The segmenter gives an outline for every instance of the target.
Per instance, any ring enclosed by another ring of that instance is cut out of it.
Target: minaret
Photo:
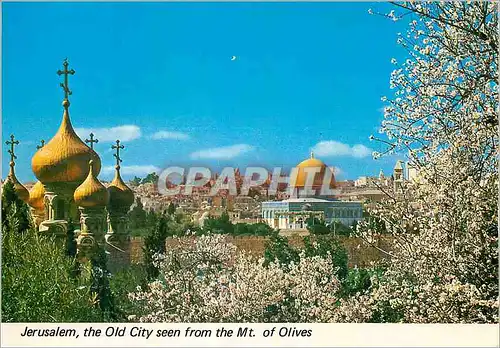
[[[36,227],[38,228],[41,222],[46,218],[44,201],[45,191],[43,184],[38,180],[31,189],[29,193],[29,204],[31,208],[31,213]],[[45,141],[41,139],[41,145],[37,145],[37,151],[44,146]]]
[[[130,237],[128,227],[128,212],[131,206],[134,202],[134,193],[123,181],[120,174],[120,164],[122,160],[120,156],[120,150],[125,148],[117,139],[116,144],[110,147],[117,152],[114,155],[116,162],[114,178],[108,188],[109,195],[108,214],[108,230],[106,236],[106,249],[108,252],[108,268],[112,273],[130,263]]]
[[[401,193],[402,191],[402,187],[404,179],[402,161],[398,160],[394,168],[393,174],[394,178],[394,189],[395,193]]]
[[[27,203],[29,199],[29,193],[27,189],[19,182],[15,174],[15,159],[17,159],[14,150],[14,146],[19,144],[19,140],[15,140],[14,134],[10,136],[11,141],[6,141],[6,144],[10,146],[8,152],[10,155],[10,170],[5,182],[10,182],[13,184],[15,192],[21,200]]]
[[[74,201],[80,211],[80,222],[81,228],[77,238],[77,245],[78,251],[77,255],[79,260],[84,261],[90,259],[91,254],[96,251],[96,248],[104,246],[105,242],[106,224],[106,213],[105,208],[109,200],[109,195],[106,188],[95,176],[93,172],[93,161],[89,161],[89,172],[87,177],[83,183],[74,191]]]
[[[51,140],[37,151],[32,159],[32,168],[35,175],[43,185],[45,191],[44,198],[45,220],[40,223],[39,230],[45,233],[57,235],[66,238],[67,224],[69,220],[78,221],[78,210],[73,200],[73,194],[75,190],[85,179],[89,172],[89,161],[93,160],[93,170],[96,177],[101,167],[99,156],[78,137],[72,126],[69,114],[70,102],[68,98],[72,94],[68,85],[68,77],[76,72],[72,69],[68,69],[68,63],[66,59],[63,64],[64,69],[57,71],[57,75],[64,75],[64,83],[60,84],[64,92],[64,99],[62,103],[64,110],[61,124],[57,132]]]

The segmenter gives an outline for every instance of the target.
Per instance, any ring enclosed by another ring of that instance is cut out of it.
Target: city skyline
[[[217,169],[227,166],[293,167],[308,156],[311,150],[328,165],[339,169],[338,179],[353,179],[365,175],[376,176],[381,168],[389,175],[396,161],[395,156],[373,161],[370,152],[381,150],[382,146],[367,139],[376,132],[383,118],[381,96],[390,95],[389,78],[393,68],[391,58],[402,59],[404,54],[396,43],[397,34],[405,25],[367,14],[369,8],[384,9],[388,4],[354,3],[311,4],[231,3],[212,4],[148,3],[94,3],[64,4],[8,3],[3,6],[4,13],[3,66],[3,138],[8,138],[12,132],[18,138],[16,173],[21,181],[35,181],[30,161],[41,139],[48,142],[56,132],[61,120],[63,95],[56,72],[66,56],[76,74],[70,78],[71,121],[82,140],[92,131],[100,141],[94,145],[104,164],[99,177],[106,181],[112,177],[114,160],[110,147],[118,137],[124,145],[122,173],[127,179],[171,166],[205,166]],[[2,168],[5,177],[9,167],[4,148]],[[130,25],[130,18],[134,18],[135,27]]]

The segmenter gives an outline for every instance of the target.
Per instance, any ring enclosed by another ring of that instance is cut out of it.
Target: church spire
[[[19,141],[15,139],[14,135],[10,136],[11,141],[6,141],[6,145],[9,145],[8,153],[10,154],[10,164],[9,162],[10,168],[9,173],[6,181],[10,181],[13,185],[16,192],[19,198],[25,202],[28,202],[29,198],[29,193],[27,189],[20,183],[15,175],[15,169],[14,171],[15,164],[15,160],[17,157],[15,154],[15,145],[19,145]]]
[[[116,140],[116,145],[112,145],[111,148],[117,152],[113,155],[116,159],[116,165],[115,167],[118,172],[120,169],[120,164],[122,161],[122,159],[120,157],[120,149],[124,149],[124,145],[120,145],[120,140]]]

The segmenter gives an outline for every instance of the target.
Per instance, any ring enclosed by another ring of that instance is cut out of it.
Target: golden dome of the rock
[[[8,181],[12,183],[14,187],[14,189],[19,198],[23,201],[27,203],[29,199],[29,193],[27,189],[20,183],[15,175],[14,168],[15,164],[11,160],[10,165],[10,170],[8,175],[6,179],[6,183]]]
[[[315,172],[313,183],[313,188],[321,188],[324,180],[326,171],[331,170],[325,163],[318,159],[311,153],[311,157],[303,161],[297,165],[297,171],[295,185],[296,188],[304,188],[307,181],[308,174],[308,170],[312,170],[310,175]],[[331,174],[331,178],[329,187],[332,188],[335,182],[333,171]],[[317,167],[319,169],[312,169]],[[306,169],[310,167],[311,169]]]
[[[33,186],[29,192],[29,200],[28,204],[32,207],[38,210],[40,210],[44,209],[44,200],[45,190],[43,184],[39,181],[37,181],[34,186]]]
[[[84,182],[75,190],[73,197],[76,205],[80,207],[88,208],[97,207],[103,207],[107,205],[109,200],[109,195],[107,190],[105,186],[98,180],[94,174],[93,167],[93,161],[90,161],[88,165],[90,168],[88,172],[88,175]]]
[[[134,194],[132,190],[124,183],[120,175],[119,168],[117,166],[114,179],[108,187],[109,197],[109,205],[111,209],[116,208],[129,208],[134,202]]]
[[[65,108],[61,125],[55,136],[44,146],[37,151],[32,159],[32,168],[35,175],[42,183],[71,182],[82,182],[87,176],[89,169],[89,160],[94,160],[93,170],[96,177],[101,170],[101,163],[97,154],[78,137],[71,124],[68,111],[69,101],[65,100],[63,104]]]

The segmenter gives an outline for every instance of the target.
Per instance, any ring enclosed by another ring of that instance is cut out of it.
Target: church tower
[[[10,146],[8,152],[10,155],[10,164],[9,162],[10,168],[9,173],[6,179],[6,182],[10,182],[13,184],[15,192],[22,201],[28,202],[29,198],[29,193],[27,189],[19,182],[15,174],[15,160],[16,158],[14,146],[19,144],[19,140],[15,140],[14,134],[10,136],[11,141],[6,141],[6,144]]]
[[[110,147],[117,152],[114,155],[116,160],[115,175],[113,180],[107,189],[110,197],[108,207],[108,229],[105,237],[106,241],[106,249],[108,252],[108,265],[110,271],[115,271],[130,263],[130,236],[128,226],[128,219],[127,215],[131,205],[134,203],[134,193],[123,181],[120,174],[120,164],[122,160],[120,156],[120,150],[125,147],[117,139],[116,144]]]
[[[96,248],[102,247],[105,243],[106,223],[106,212],[105,208],[109,200],[109,195],[106,188],[95,176],[93,170],[93,160],[89,160],[89,172],[87,177],[83,183],[74,191],[74,202],[79,207],[80,213],[80,221],[81,229],[77,238],[78,258],[84,260],[89,258]]]
[[[89,161],[93,159],[93,175],[97,176],[101,168],[101,163],[98,155],[77,136],[71,124],[69,113],[70,102],[68,98],[72,94],[68,85],[68,76],[75,73],[74,69],[68,70],[68,63],[66,59],[63,64],[64,70],[59,70],[57,75],[64,75],[64,83],[60,84],[64,92],[62,121],[58,131],[50,141],[36,152],[32,159],[32,169],[35,175],[44,187],[44,198],[45,220],[40,223],[39,231],[66,237],[68,220],[78,221],[78,212],[73,197],[74,190],[85,180],[89,172]]]
[[[31,189],[29,193],[29,204],[31,212],[36,228],[38,228],[41,222],[46,218],[45,215],[44,202],[45,190],[43,184],[38,180]],[[44,140],[42,140],[41,145],[37,145],[37,150],[44,146]]]
[[[394,182],[393,180],[394,188],[394,192],[397,193],[401,193],[402,191],[402,187],[404,180],[403,168],[402,163],[404,163],[400,160],[398,160],[394,168],[393,172]]]

